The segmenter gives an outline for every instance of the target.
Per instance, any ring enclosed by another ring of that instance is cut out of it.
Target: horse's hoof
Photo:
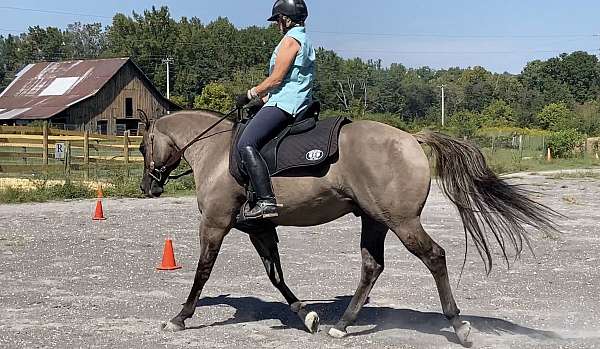
[[[305,318],[304,323],[309,332],[314,334],[318,332],[320,321],[319,317],[317,313],[313,311],[311,311],[311,312],[307,314]]]
[[[178,325],[172,322],[172,321],[168,321],[162,324],[161,325],[161,330],[167,332],[177,332],[185,330],[185,326]]]
[[[335,328],[331,328],[328,333],[331,337],[338,338],[338,339],[343,338],[347,336],[347,332],[343,331],[341,331]]]
[[[471,324],[467,321],[457,321],[456,324],[453,324],[454,329],[459,341],[463,346],[468,348],[472,346],[473,342],[469,339],[469,336],[471,332]]]

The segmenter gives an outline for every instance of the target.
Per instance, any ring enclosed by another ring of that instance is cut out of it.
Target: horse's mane
[[[161,119],[170,118],[178,116],[179,114],[188,113],[198,112],[205,116],[208,116],[216,119],[214,120],[216,121],[226,115],[219,111],[212,110],[208,109],[187,109],[185,110],[181,110],[171,114],[160,117],[157,121]],[[226,120],[230,122],[235,126],[237,126],[239,122],[238,114],[236,113],[231,114]]]
[[[181,110],[161,117],[155,120],[155,123],[166,122],[182,117],[187,117],[191,120],[196,119],[197,121],[199,117],[209,118],[211,121],[218,122],[226,114],[217,111],[206,109],[191,109],[187,110]],[[240,123],[237,119],[237,113],[220,122],[222,126],[227,126],[227,130],[218,131],[212,130],[208,135],[214,135],[226,132],[231,132],[234,136],[237,132],[237,130]],[[164,129],[160,131],[170,134],[170,130]],[[212,125],[212,122],[206,125],[206,129]],[[198,134],[204,130],[199,129]],[[232,142],[234,141],[234,137],[232,137]],[[164,128],[165,124],[160,128]]]

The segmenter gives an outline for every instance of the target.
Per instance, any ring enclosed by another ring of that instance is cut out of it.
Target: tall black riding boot
[[[266,163],[259,152],[254,147],[248,146],[240,149],[240,155],[244,166],[250,178],[250,182],[256,194],[257,200],[256,204],[252,208],[247,202],[242,209],[243,211],[241,215],[244,220],[248,220],[278,217],[276,200],[273,191],[270,177]]]

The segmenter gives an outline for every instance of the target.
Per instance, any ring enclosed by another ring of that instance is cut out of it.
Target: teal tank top
[[[287,32],[285,36],[291,37],[299,42],[300,48],[293,64],[282,82],[280,86],[270,92],[268,101],[264,106],[275,106],[285,111],[295,117],[299,113],[305,109],[312,100],[315,69],[316,53],[311,41],[307,38],[305,27],[294,27]],[[277,56],[281,43],[280,43],[273,52],[270,63],[269,74],[273,72]]]

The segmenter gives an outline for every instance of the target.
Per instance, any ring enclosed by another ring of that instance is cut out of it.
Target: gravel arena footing
[[[349,215],[326,225],[309,228],[283,227],[279,229],[280,249],[286,282],[294,292],[319,314],[322,323],[318,334],[309,334],[266,276],[262,265],[247,236],[235,230],[228,235],[194,317],[187,321],[187,330],[176,333],[161,332],[160,324],[178,313],[190,290],[194,275],[199,245],[197,234],[199,215],[194,198],[182,198],[103,200],[107,221],[92,221],[94,200],[0,206],[0,348],[170,348],[187,347],[210,348],[460,348],[452,329],[442,314],[433,278],[423,264],[408,252],[393,234],[388,234],[386,246],[386,269],[379,279],[357,321],[345,339],[333,339],[326,333],[341,316],[356,288],[360,274],[359,219]],[[485,275],[483,265],[472,244],[465,245],[462,227],[456,210],[434,184],[422,218],[426,230],[446,251],[451,282],[461,315],[474,326],[471,336],[475,348],[600,348],[600,201],[600,181],[591,179],[556,179],[532,175],[509,179],[537,191],[536,199],[568,217],[559,221],[561,234],[531,233],[534,255],[528,250],[507,268],[497,247],[494,252],[495,266],[490,276]],[[177,261],[184,268],[171,272],[157,271],[166,237],[173,239]],[[458,283],[466,246],[469,247],[463,275]]]

